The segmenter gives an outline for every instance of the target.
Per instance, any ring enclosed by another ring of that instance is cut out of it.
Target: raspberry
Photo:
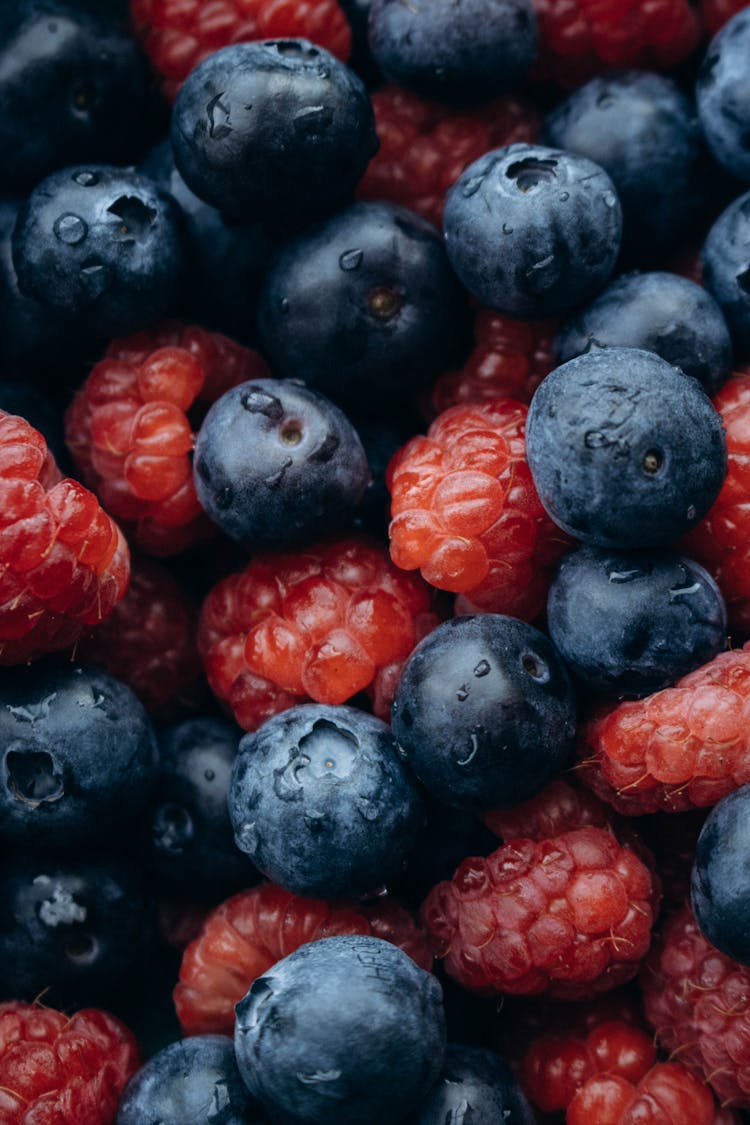
[[[257,977],[305,943],[334,935],[361,934],[377,937],[399,946],[422,968],[431,970],[432,960],[424,933],[409,912],[386,895],[369,905],[333,903],[299,897],[270,883],[264,883],[228,899],[209,915],[199,937],[185,951],[174,995],[176,1010],[185,1034],[221,1033],[232,1034],[234,1026],[234,1007]]]
[[[430,611],[430,592],[417,576],[404,575],[391,564],[384,549],[360,537],[329,541],[295,553],[258,555],[243,572],[224,579],[210,592],[203,606],[199,630],[199,645],[212,691],[230,706],[240,726],[251,731],[273,715],[304,701],[340,705],[365,689],[374,695],[381,714],[387,716],[400,665],[423,635],[439,621]]]
[[[66,415],[66,441],[84,481],[97,493],[106,509],[130,529],[137,544],[149,554],[167,556],[183,550],[213,531],[199,504],[193,483],[191,459],[196,427],[206,409],[226,391],[245,380],[267,376],[267,367],[259,355],[218,334],[167,321],[155,329],[113,342],[75,397]]]
[[[448,409],[430,426],[427,436],[416,436],[394,455],[386,476],[392,499],[391,554],[396,565],[408,571],[420,568],[424,579],[438,588],[467,595],[469,601],[483,610],[503,613],[531,621],[544,607],[554,566],[570,542],[550,520],[540,502],[525,459],[526,406],[507,398],[487,403]]]
[[[161,722],[171,722],[200,707],[206,694],[202,664],[197,647],[197,613],[187,601],[175,579],[164,567],[149,560],[135,558],[132,563],[130,588],[109,619],[78,645],[75,656],[82,661],[96,664],[131,687],[153,718]]]
[[[87,1008],[70,1017],[52,1009],[33,1004],[11,1001],[0,1004],[0,1119],[4,1125],[112,1125],[123,1088],[139,1066],[139,1052],[134,1037],[121,1022],[104,1011]]]
[[[657,1063],[637,1082],[613,1073],[597,1075],[589,1079],[572,1100],[567,1110],[566,1125],[632,1125],[714,1125],[715,1104],[709,1090],[692,1073],[679,1063]]]
[[[136,31],[154,68],[161,77],[166,95],[173,102],[184,79],[207,56],[226,46],[252,40],[282,38],[306,38],[330,51],[344,62],[348,59],[351,48],[351,30],[343,10],[336,0],[214,0],[210,3],[199,0],[131,0],[131,18]]]
[[[748,0],[700,0],[700,10],[704,26],[708,35],[712,37],[736,14],[748,6]]]
[[[0,665],[16,664],[71,646],[87,628],[105,620],[126,592],[129,578],[129,553],[121,531],[100,506],[95,496],[76,481],[62,478],[41,434],[20,417],[0,412]]]
[[[413,93],[389,84],[375,92],[372,99],[380,148],[372,160],[358,188],[358,197],[365,199],[383,200],[405,206],[418,213],[441,229],[445,194],[469,164],[491,149],[519,141],[536,142],[540,128],[539,114],[531,104],[515,96],[502,97],[477,109],[460,111],[424,99]]]
[[[633,977],[648,949],[653,918],[653,882],[649,871],[630,848],[621,846],[609,831],[598,828],[584,828],[541,841],[517,839],[486,858],[466,858],[450,881],[438,884],[427,897],[422,912],[437,956],[444,958],[447,972],[466,988],[483,995],[549,993],[559,998],[580,998],[618,986]]]
[[[538,840],[551,838],[566,832],[585,827],[607,828],[612,822],[612,810],[589,791],[576,788],[560,777],[551,782],[539,793],[528,800],[510,808],[501,808],[484,814],[483,819],[489,830],[506,842],[519,838]]]
[[[713,805],[725,795],[750,780],[750,644],[741,650],[723,653],[672,686],[641,700],[622,703],[612,709],[596,713],[581,729],[581,780],[619,812],[634,816],[661,810],[676,812]]]

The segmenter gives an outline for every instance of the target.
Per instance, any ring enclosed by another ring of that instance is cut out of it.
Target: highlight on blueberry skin
[[[750,84],[748,80],[748,60],[750,56],[750,12],[746,8],[739,11],[724,25],[711,42],[701,64],[696,85],[696,99],[701,122],[710,149],[716,160],[735,176],[746,181],[750,179]]]
[[[691,877],[691,905],[698,925],[709,942],[736,962],[750,966],[750,932],[747,921],[750,910],[750,785],[744,785],[719,801],[711,811],[703,826],[696,846]]]
[[[742,358],[750,355],[750,191],[736,199],[726,208],[712,226],[703,247],[701,257],[704,284],[722,310],[730,329],[738,357]]]
[[[468,1107],[470,1125],[535,1125],[536,1117],[509,1064],[492,1050],[449,1043],[443,1069],[435,1085],[413,1115],[407,1118],[405,1125],[451,1125],[460,1122]]]
[[[303,946],[258,978],[236,1008],[235,1045],[238,1067],[248,1088],[275,1121],[304,1121],[314,1125],[377,1125],[399,1121],[418,1105],[437,1079],[444,1062],[446,1030],[441,988],[436,978],[418,967],[405,952],[381,939],[356,935],[326,938]]]

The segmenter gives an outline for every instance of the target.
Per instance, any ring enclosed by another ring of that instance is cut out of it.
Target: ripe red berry
[[[700,0],[700,11],[704,25],[707,34],[712,37],[736,14],[748,6],[748,0]]]
[[[484,814],[483,821],[493,833],[506,842],[519,838],[538,840],[554,837],[569,831],[585,827],[607,827],[612,821],[612,809],[589,791],[577,788],[562,778],[557,778],[549,783],[542,791],[528,800],[510,808],[500,808]]]
[[[714,1125],[715,1105],[709,1089],[681,1063],[658,1063],[637,1081],[612,1073],[602,1074],[590,1078],[574,1097],[567,1110],[566,1125],[669,1125]]]

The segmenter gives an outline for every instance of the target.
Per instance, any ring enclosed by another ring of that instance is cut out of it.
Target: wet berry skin
[[[400,760],[394,738],[383,721],[347,706],[301,705],[279,714],[242,740],[230,787],[229,807],[236,843],[269,879],[296,894],[321,898],[351,897],[374,892],[400,872],[423,824],[423,806],[418,787]]]
[[[738,358],[750,358],[750,191],[733,201],[719,217],[710,230],[701,253],[704,284],[721,308],[728,323]]]
[[[746,9],[737,13],[716,35],[709,46],[701,66],[696,87],[696,99],[701,122],[710,149],[716,160],[735,176],[744,180],[750,180],[750,93],[747,80],[747,61],[750,54],[750,12]]]
[[[372,107],[362,81],[332,54],[302,38],[238,44],[213,53],[189,75],[175,102],[171,133],[176,165],[188,186],[202,199],[239,221],[280,220],[285,226],[333,211],[350,197],[377,145]]]
[[[404,668],[392,707],[393,732],[407,761],[432,795],[449,805],[480,810],[517,803],[535,793],[568,764],[575,731],[575,702],[570,678],[550,641],[536,629],[515,619],[494,614],[457,617],[439,627],[419,644]]]
[[[562,314],[596,294],[614,269],[619,249],[622,225],[621,209],[612,181],[604,170],[584,157],[537,145],[515,144],[489,152],[469,166],[447,195],[444,225],[446,247],[451,264],[466,287],[482,304],[512,316],[540,318]]]
[[[248,547],[283,547],[301,544],[346,523],[358,507],[371,478],[367,458],[356,431],[341,410],[317,392],[288,380],[254,380],[242,384],[225,393],[210,409],[197,436],[194,457],[194,478],[198,499],[210,518],[231,538]]]
[[[694,855],[691,880],[691,903],[696,922],[709,942],[733,960],[743,965],[750,965],[750,936],[747,925],[748,910],[750,906],[750,815],[750,785],[744,785],[727,795],[714,806],[702,828]]]
[[[445,1057],[445,1017],[440,986],[435,977],[419,968],[406,953],[377,938],[357,935],[333,937],[305,945],[257,979],[237,1008],[235,1043],[238,1066],[246,1085],[277,1122],[303,1120],[331,1125],[368,1125],[399,1120],[416,1106],[438,1077]]]
[[[93,320],[99,333],[108,337],[135,332],[152,324],[172,310],[178,299],[185,264],[182,221],[176,202],[151,181],[131,170],[101,165],[71,167],[51,174],[37,186],[19,212],[12,239],[13,259],[21,292],[69,315],[85,328]]]
[[[508,1063],[493,1051],[475,1047],[452,1044],[447,1049],[445,1065],[433,1088],[413,1116],[406,1119],[407,1125],[444,1125],[453,1121],[460,1122],[468,1107],[470,1125],[495,1125],[499,1122],[506,1122],[510,1125],[534,1125],[536,1118]]]
[[[531,404],[527,425],[527,457],[539,496],[550,517],[569,534],[586,542],[607,547],[635,548],[668,545],[700,520],[716,498],[726,475],[727,455],[722,420],[697,382],[652,353],[630,348],[604,348],[582,355],[555,369],[541,384]]]
[[[266,355],[285,377],[302,379],[337,401],[366,414],[381,413],[441,372],[450,359],[460,357],[468,327],[468,308],[447,260],[438,232],[425,219],[402,207],[377,202],[356,204],[290,241],[274,259],[260,296],[258,322]]]
[[[716,583],[699,564],[668,551],[630,552],[587,546],[565,556],[550,589],[547,610],[548,627],[553,641],[569,668],[586,684],[604,695],[646,695],[661,689],[714,658],[727,644],[727,611]]]

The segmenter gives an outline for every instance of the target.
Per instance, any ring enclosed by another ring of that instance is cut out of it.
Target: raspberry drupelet
[[[612,1073],[592,1076],[577,1093],[567,1108],[566,1125],[631,1125],[636,1122],[640,1125],[715,1125],[716,1106],[709,1090],[690,1070],[678,1063],[658,1063],[637,1081]]]
[[[21,418],[0,411],[0,665],[19,664],[50,652],[60,651],[75,643],[88,627],[98,625],[108,617],[127,590],[130,569],[129,554],[122,532],[101,507],[96,497],[76,481],[62,477],[42,435]]]
[[[66,441],[82,478],[98,494],[104,507],[130,531],[135,542],[148,554],[166,556],[178,553],[214,532],[198,501],[192,475],[192,453],[197,426],[210,405],[232,387],[247,380],[267,376],[267,367],[259,355],[219,334],[169,321],[154,329],[112,342],[104,359],[96,365],[66,413]]]
[[[537,794],[526,801],[508,808],[502,807],[483,814],[483,820],[490,831],[506,842],[519,838],[538,840],[555,837],[565,832],[585,827],[605,828],[611,825],[613,817],[611,808],[588,790],[576,787],[563,778],[556,778]]]

